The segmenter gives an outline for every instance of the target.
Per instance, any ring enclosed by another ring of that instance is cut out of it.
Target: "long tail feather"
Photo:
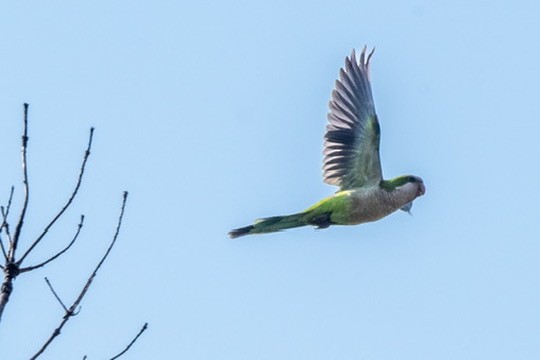
[[[252,225],[231,230],[228,237],[235,238],[246,235],[268,233],[275,232],[286,229],[308,225],[308,223],[305,219],[305,213],[299,213],[297,214],[282,216],[275,216],[258,220]]]

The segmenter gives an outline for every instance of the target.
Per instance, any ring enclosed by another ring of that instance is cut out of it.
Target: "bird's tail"
[[[268,233],[275,232],[286,229],[304,226],[309,224],[306,218],[306,212],[283,216],[277,216],[260,219],[256,221],[253,225],[231,230],[229,233],[229,237],[234,238],[247,235]]]

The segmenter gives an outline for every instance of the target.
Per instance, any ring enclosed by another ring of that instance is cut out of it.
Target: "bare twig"
[[[108,256],[110,252],[115,244],[121,228],[126,203],[128,195],[127,190],[123,194],[123,199],[120,213],[116,229],[113,238],[109,247],[106,252],[102,258],[89,278],[85,286],[76,301],[77,305],[78,305],[88,290],[92,282],[98,271]]]
[[[47,277],[44,278],[51,291],[60,304],[66,312],[67,314],[68,310],[56,292]]]
[[[4,259],[7,263],[8,259],[7,254],[4,246],[2,237],[1,236],[1,232],[0,234],[0,246],[2,253],[4,257]],[[3,267],[2,268],[3,270]]]
[[[24,189],[24,199],[22,208],[21,213],[14,232],[13,239],[12,243],[11,243],[8,255],[9,261],[14,261],[17,248],[22,228],[24,222],[29,200],[29,186],[27,164],[27,147],[29,138],[28,135],[28,110],[29,104],[24,102],[24,126],[22,140],[22,146],[21,150],[22,156],[23,181]]]
[[[6,220],[2,225],[2,228],[5,229],[5,232],[7,236],[9,244],[9,250],[11,248],[13,243],[11,234],[9,224]],[[0,206],[0,211],[3,217],[6,218],[7,218],[7,210],[2,206]],[[6,256],[6,261],[9,261],[9,257]],[[9,253],[9,251],[8,249],[8,253]]]
[[[11,247],[12,241],[12,239],[11,234],[9,228],[9,223],[5,220],[4,219],[2,226],[3,229],[5,229],[6,234],[8,237],[9,243]],[[7,219],[7,217],[9,213],[9,209],[7,209],[2,206],[0,206],[0,210],[3,218],[5,219]]]
[[[83,226],[84,220],[84,215],[81,215],[80,223],[78,224],[76,233],[70,243],[62,250],[50,258],[43,262],[36,265],[23,268],[20,269],[20,273],[22,273],[34,270],[38,268],[42,267],[58,258],[60,256],[64,253],[74,244],[78,237],[80,233]]]
[[[3,220],[2,219],[2,223],[0,227],[0,235],[5,226],[6,228],[6,235],[8,236],[8,240],[11,246],[12,239],[11,238],[9,231],[9,227],[7,221],[7,217],[8,217],[12,202],[14,191],[14,186],[12,186],[11,189],[10,194],[7,205],[5,210],[3,206],[0,207]],[[7,253],[4,246],[2,238],[0,236],[0,247],[7,263],[8,259]]]
[[[11,186],[10,193],[10,194],[7,205],[5,208],[2,205],[2,215],[3,219],[2,224],[0,227],[0,232],[7,223],[7,217],[8,217],[11,206],[14,193],[14,186]]]
[[[64,206],[57,214],[53,219],[45,228],[43,231],[27,250],[21,258],[16,262],[20,265],[28,255],[43,238],[55,223],[69,207],[73,201],[77,194],[80,187],[85,170],[85,167],[90,153],[93,137],[94,129],[93,126],[90,130],[89,139],[86,151],[85,152],[83,160],[76,185],[70,197]]]
[[[124,192],[120,214],[115,232],[111,242],[107,250],[87,280],[85,285],[74,302],[72,304],[66,312],[61,322],[41,348],[39,349],[37,353],[30,358],[30,360],[35,360],[43,353],[56,337],[60,334],[62,329],[67,322],[74,314],[75,309],[77,308],[89,289],[97,273],[107,258],[116,242],[118,236],[121,228],[128,193]]]
[[[5,261],[8,262],[7,252],[6,251],[4,246],[2,237],[1,236],[1,231],[0,234],[0,245],[2,252]]]
[[[117,359],[127,352],[131,347],[137,340],[142,334],[143,332],[147,330],[148,326],[148,323],[145,323],[139,332],[127,346],[124,350],[115,356],[110,359],[110,360],[114,360]]]

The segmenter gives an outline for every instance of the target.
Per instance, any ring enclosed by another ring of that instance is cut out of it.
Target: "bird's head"
[[[416,198],[425,194],[425,186],[423,181],[420,177],[416,176],[409,176],[408,183],[407,181],[408,186],[412,187],[416,189]]]
[[[425,194],[425,186],[422,179],[420,177],[411,175],[400,176],[389,180],[382,180],[380,184],[381,188],[391,192],[395,190],[402,190],[414,196],[414,198],[421,196]]]

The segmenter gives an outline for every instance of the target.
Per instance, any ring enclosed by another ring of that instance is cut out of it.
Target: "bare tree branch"
[[[55,223],[69,207],[73,201],[77,194],[80,187],[85,170],[85,167],[90,153],[93,137],[94,129],[93,126],[90,130],[88,145],[86,149],[76,185],[70,197],[64,206],[57,214],[53,219],[45,228],[41,234],[32,244],[18,261],[18,266],[22,263],[26,257],[35,247],[40,242],[50,229]]]
[[[27,164],[27,147],[29,138],[28,135],[28,110],[29,104],[24,102],[24,127],[22,139],[22,146],[21,150],[22,156],[23,181],[24,189],[24,198],[23,205],[19,219],[18,223],[17,223],[13,237],[13,240],[9,250],[8,257],[10,262],[14,261],[17,248],[22,228],[24,222],[29,200],[29,186]]]
[[[23,268],[20,269],[20,273],[22,273],[34,270],[38,268],[42,267],[58,258],[60,256],[64,253],[74,244],[78,237],[80,233],[83,226],[84,220],[84,215],[81,215],[80,223],[78,225],[76,233],[70,243],[62,250],[50,258],[43,262],[36,265]]]
[[[31,357],[30,360],[36,360],[47,348],[58,335],[60,335],[62,329],[67,322],[74,314],[75,310],[83,299],[90,287],[97,273],[107,258],[116,242],[118,236],[121,228],[125,207],[128,195],[127,190],[123,195],[123,199],[120,214],[115,232],[111,242],[107,250],[87,280],[85,285],[74,302],[72,304],[66,312],[59,326],[54,331],[38,352]]]
[[[12,185],[7,207],[0,206],[1,215],[0,230],[0,248],[5,261],[0,267],[5,277],[0,286],[0,322],[6,305],[13,290],[14,279],[23,272],[28,272],[43,267],[57,259],[69,250],[77,240],[81,232],[84,222],[84,215],[81,216],[77,229],[70,242],[61,250],[38,264],[21,268],[21,264],[43,239],[49,231],[72,204],[81,186],[89,156],[90,156],[93,141],[94,127],[90,128],[88,143],[82,161],[76,184],[67,201],[26,250],[20,258],[17,253],[22,237],[22,232],[29,207],[30,193],[28,162],[28,113],[29,105],[24,103],[24,118],[21,152],[22,162],[24,195],[19,216],[12,236],[8,219],[15,189]],[[65,324],[81,310],[80,304],[88,292],[98,272],[110,254],[118,238],[122,224],[127,201],[128,193],[124,192],[119,216],[114,234],[106,251],[90,275],[77,297],[69,307],[66,306],[47,277],[44,278],[50,290],[63,309],[64,314],[59,324],[41,347],[30,359],[34,360],[41,356],[49,346],[60,334]],[[146,322],[138,333],[126,347],[123,351],[116,355],[111,360],[119,358],[126,353],[147,329],[148,326]],[[5,245],[1,236],[5,230],[7,240]],[[88,358],[85,354],[83,360]]]
[[[19,267],[14,262],[7,261],[3,269],[4,275],[4,279],[0,288],[0,322],[2,317],[5,307],[9,300],[11,294],[13,290],[13,281],[19,274]]]
[[[10,210],[14,189],[13,185],[10,193],[10,197],[6,208],[2,206],[0,208],[3,220],[0,229],[0,233],[4,228],[9,241],[9,245],[7,253],[1,241],[3,253],[5,257],[5,266],[2,266],[4,277],[0,290],[0,322],[2,317],[5,307],[8,302],[13,289],[13,281],[19,274],[19,266],[14,263],[15,254],[21,229],[23,224],[28,203],[29,193],[26,155],[28,139],[28,104],[24,103],[24,127],[22,139],[22,157],[23,179],[25,186],[25,196],[23,206],[13,239],[11,236],[7,219]]]
[[[55,297],[58,301],[65,311],[67,314],[68,310],[67,307],[66,307],[60,298],[57,294],[52,285],[46,276],[45,278],[44,278],[51,291]]]
[[[117,359],[126,353],[137,340],[142,334],[143,332],[147,330],[148,326],[148,323],[145,323],[139,332],[127,346],[124,350],[115,356],[110,359],[111,360],[113,360]]]

